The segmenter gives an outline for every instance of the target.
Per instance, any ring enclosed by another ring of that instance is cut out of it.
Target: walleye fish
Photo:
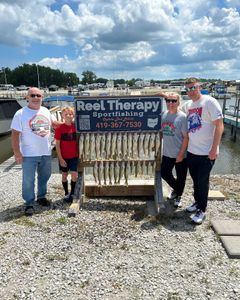
[[[112,134],[111,147],[111,159],[115,158],[116,147],[117,135],[115,132]]]
[[[147,174],[147,170],[146,163],[143,159],[142,164],[142,174],[145,175]]]
[[[105,144],[106,148],[105,150],[106,152],[106,159],[109,159],[110,158],[111,150],[111,141],[112,137],[110,131],[107,135],[106,142],[106,146]]]
[[[117,184],[119,180],[120,169],[119,164],[118,162],[115,163],[114,172],[114,183]]]
[[[123,177],[125,164],[124,161],[121,161],[120,164],[119,176],[118,181],[118,183],[119,185],[122,178]]]
[[[144,155],[147,157],[149,154],[149,141],[150,135],[151,134],[147,133],[146,132],[143,144]]]
[[[95,135],[96,134],[92,133],[90,139],[89,155],[89,156],[90,161],[93,157],[93,160],[96,156],[95,149]]]
[[[104,185],[108,184],[107,183],[108,176],[109,172],[109,162],[108,161],[104,163],[104,171],[103,169],[104,173],[103,175],[104,177]]]
[[[155,156],[157,156],[160,150],[161,141],[160,138],[160,133],[158,133],[160,132],[156,133],[155,138]]]
[[[125,170],[124,174],[125,180],[125,185],[129,186],[128,185],[128,179],[130,172],[130,162],[128,161],[125,165]]]
[[[117,136],[117,140],[116,144],[117,150],[117,157],[120,158],[122,157],[122,136],[120,132]]]
[[[137,158],[137,153],[138,139],[138,133],[135,132],[133,136],[133,141],[132,154],[133,158],[137,159],[135,158]]]
[[[96,159],[98,160],[100,157],[100,149],[101,135],[98,133],[95,138],[96,138],[95,143],[95,147]]]
[[[100,157],[103,158],[104,156],[105,151],[105,147],[106,139],[105,134],[102,134],[101,138],[100,147]]]
[[[114,162],[109,162],[109,185],[112,185],[114,178]]]
[[[84,156],[85,160],[88,160],[89,158],[89,150],[90,140],[90,136],[88,132],[86,135],[85,133],[84,146]]]
[[[144,134],[142,133],[141,132],[138,140],[138,156],[140,159],[141,155],[142,150],[143,152],[143,148]]]
[[[141,175],[142,174],[142,170],[141,161],[138,161],[137,164],[137,175]]]
[[[153,133],[151,133],[149,141],[149,145],[148,150],[150,156],[152,152],[153,152],[155,144],[155,134]]]
[[[95,162],[93,168],[93,176],[96,183],[98,182],[98,162]]]
[[[101,182],[102,184],[103,174],[103,161],[100,161],[100,162],[98,166],[98,180],[100,187],[102,185]]]
[[[82,134],[80,134],[79,141],[79,157],[81,158],[83,156],[84,148],[84,135]]]
[[[123,133],[122,144],[122,153],[124,158],[127,159],[128,155],[128,151],[127,147],[128,147],[127,133],[125,133],[124,135]]]
[[[127,145],[128,149],[128,157],[131,158],[132,158],[132,152],[133,142],[133,138],[132,133],[128,133],[128,142],[127,140],[128,144],[128,147]]]

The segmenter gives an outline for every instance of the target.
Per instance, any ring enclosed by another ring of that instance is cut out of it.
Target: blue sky
[[[81,79],[81,73],[86,70],[94,71],[98,77],[113,78],[173,79],[193,76],[210,78],[233,79],[240,79],[240,0],[196,0],[192,1],[178,0],[72,0],[65,1],[43,0],[0,0],[0,67],[8,67],[12,69],[24,63],[34,63],[69,72],[76,72]]]

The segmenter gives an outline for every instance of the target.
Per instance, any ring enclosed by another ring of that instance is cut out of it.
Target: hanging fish
[[[117,135],[115,132],[112,134],[111,149],[111,158],[113,159],[115,158],[116,146],[117,139]]]
[[[95,137],[95,147],[96,159],[98,160],[100,157],[100,149],[101,135],[98,133]]]
[[[84,156],[85,160],[88,160],[89,158],[89,150],[90,140],[90,136],[88,132],[86,135],[85,133],[84,146]]]
[[[137,175],[138,175],[142,174],[142,170],[141,161],[138,161],[137,164]]]
[[[137,157],[137,152],[138,148],[137,150],[138,144],[138,133],[135,132],[133,136],[133,140],[132,155],[135,160]]]
[[[118,162],[115,163],[114,172],[114,183],[117,184],[119,180],[120,169],[119,164]]]
[[[133,144],[133,137],[132,133],[128,133],[127,137],[128,135],[128,147],[127,145],[128,149],[128,157],[131,158],[132,158],[132,154]]]
[[[122,143],[122,153],[124,158],[127,159],[128,157],[128,140],[127,140],[128,138],[127,133],[125,133],[123,134]]]
[[[151,133],[149,140],[149,145],[148,150],[150,156],[152,152],[153,152],[155,144],[155,134],[153,133]]]
[[[93,132],[90,137],[90,141],[89,154],[89,158],[91,161],[92,157],[94,159],[96,157],[95,148],[95,135]]]
[[[112,185],[114,178],[114,164],[115,163],[111,162],[109,164],[109,184]]]
[[[84,135],[82,134],[80,134],[79,141],[79,157],[81,158],[83,156],[84,148]]]
[[[103,175],[104,177],[104,185],[108,184],[107,183],[107,181],[109,173],[109,163],[107,160],[104,164],[104,171],[103,169],[104,173]]]
[[[144,155],[147,157],[149,154],[149,141],[150,135],[151,134],[147,133],[146,132],[143,144]]]
[[[125,185],[129,186],[128,185],[128,179],[130,172],[130,162],[128,162],[130,161],[126,162],[125,167],[124,178],[125,176]]]
[[[100,148],[100,157],[103,158],[104,156],[105,150],[105,146],[106,138],[104,133],[101,137]]]
[[[141,155],[142,150],[143,152],[143,148],[144,134],[142,133],[140,133],[138,141],[138,156],[140,159]]]
[[[93,176],[96,183],[98,182],[98,162],[95,162],[93,168]]]
[[[120,166],[119,175],[118,184],[120,184],[120,182],[123,176],[125,167],[125,164],[122,160],[122,162],[120,162]]]
[[[117,158],[121,158],[122,156],[122,136],[120,132],[117,136],[117,140],[116,144],[117,150]]]
[[[101,182],[102,184],[103,174],[103,161],[101,161],[98,166],[98,180],[100,187],[102,185]]]
[[[106,148],[105,150],[106,154],[106,159],[109,159],[110,158],[111,146],[111,139],[112,137],[110,131],[107,135],[106,142],[106,146],[105,144]]]
[[[147,168],[146,163],[143,159],[142,164],[142,174],[145,175],[147,174]]]
[[[157,156],[160,150],[161,141],[160,138],[160,133],[158,133],[160,132],[156,133],[155,138],[155,156]]]

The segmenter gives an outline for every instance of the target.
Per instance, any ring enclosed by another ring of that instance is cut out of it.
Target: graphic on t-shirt
[[[39,136],[44,137],[50,133],[50,122],[48,118],[47,118],[43,115],[35,115],[29,122],[29,126],[31,129],[33,133]]]
[[[163,122],[162,125],[162,129],[163,135],[170,136],[174,136],[175,132],[175,128],[176,128],[172,122]]]
[[[187,118],[188,122],[188,131],[193,133],[200,129],[201,127],[202,129],[202,107],[198,107],[200,108],[189,109]]]

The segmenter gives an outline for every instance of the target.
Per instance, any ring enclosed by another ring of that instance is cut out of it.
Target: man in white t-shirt
[[[37,202],[43,206],[49,206],[50,202],[46,199],[47,187],[47,183],[51,175],[51,125],[59,123],[53,119],[51,114],[47,108],[41,106],[43,95],[41,90],[35,87],[31,87],[28,91],[27,97],[28,105],[17,111],[14,116],[11,126],[12,132],[12,144],[15,160],[18,164],[22,163],[22,170],[23,174],[22,181],[22,196],[25,202],[25,214],[29,216],[34,213],[34,209],[35,193],[34,188],[36,171],[38,175],[37,194]]]
[[[219,152],[219,146],[224,128],[222,110],[220,105],[216,99],[208,95],[202,95],[200,91],[201,89],[199,80],[196,78],[190,78],[185,81],[187,93],[191,100],[186,105],[184,109],[187,115],[189,139],[187,157],[189,171],[193,181],[194,191],[194,202],[191,206],[187,207],[186,211],[191,213],[196,212],[192,217],[192,221],[197,224],[201,224],[204,218],[208,200],[209,182],[210,173],[216,159],[217,159]]]

